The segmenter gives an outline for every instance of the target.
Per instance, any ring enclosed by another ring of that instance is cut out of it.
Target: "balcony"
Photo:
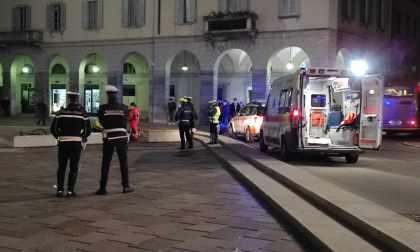
[[[257,37],[257,33],[256,25],[257,15],[253,13],[246,12],[226,13],[228,14],[220,13],[217,14],[213,12],[212,14],[204,17],[205,32],[204,35],[207,40],[213,43],[235,39],[249,38],[253,41]]]
[[[23,46],[40,47],[43,41],[43,32],[38,30],[26,30],[24,31],[16,31],[4,32],[0,32],[0,48],[6,49],[10,47],[11,46]]]

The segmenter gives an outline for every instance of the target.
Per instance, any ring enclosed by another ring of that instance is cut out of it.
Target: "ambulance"
[[[260,131],[260,151],[265,152],[271,147],[280,149],[280,156],[283,161],[288,161],[297,153],[316,153],[324,155],[344,156],[347,163],[356,163],[363,149],[377,150],[381,147],[382,137],[383,81],[380,75],[357,76],[347,69],[325,68],[311,67],[274,80],[264,111],[263,121]]]

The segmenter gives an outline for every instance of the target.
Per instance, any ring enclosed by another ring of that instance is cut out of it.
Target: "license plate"
[[[402,124],[403,123],[399,120],[390,120],[389,123],[389,125],[396,126],[398,126]]]

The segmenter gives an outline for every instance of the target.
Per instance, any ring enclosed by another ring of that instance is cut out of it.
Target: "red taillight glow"
[[[297,108],[293,108],[290,114],[290,121],[293,128],[297,128],[299,124],[299,120],[301,116],[301,111]]]
[[[409,124],[413,126],[416,125],[416,121],[415,120],[411,120],[410,119]]]

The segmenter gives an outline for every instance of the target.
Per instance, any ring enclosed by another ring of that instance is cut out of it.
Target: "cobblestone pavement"
[[[97,189],[100,172],[101,145],[89,145],[82,155],[82,164],[76,186],[77,198],[55,198],[55,179],[57,147],[21,149],[0,148],[0,251],[215,251],[315,251],[284,220],[263,204],[243,185],[221,166],[207,150],[196,141],[194,151],[177,151],[178,143],[150,143],[138,142],[130,145],[129,152],[130,181],[136,192],[128,194],[122,194],[117,157],[114,156],[109,176],[108,196],[97,196],[92,193]]]

